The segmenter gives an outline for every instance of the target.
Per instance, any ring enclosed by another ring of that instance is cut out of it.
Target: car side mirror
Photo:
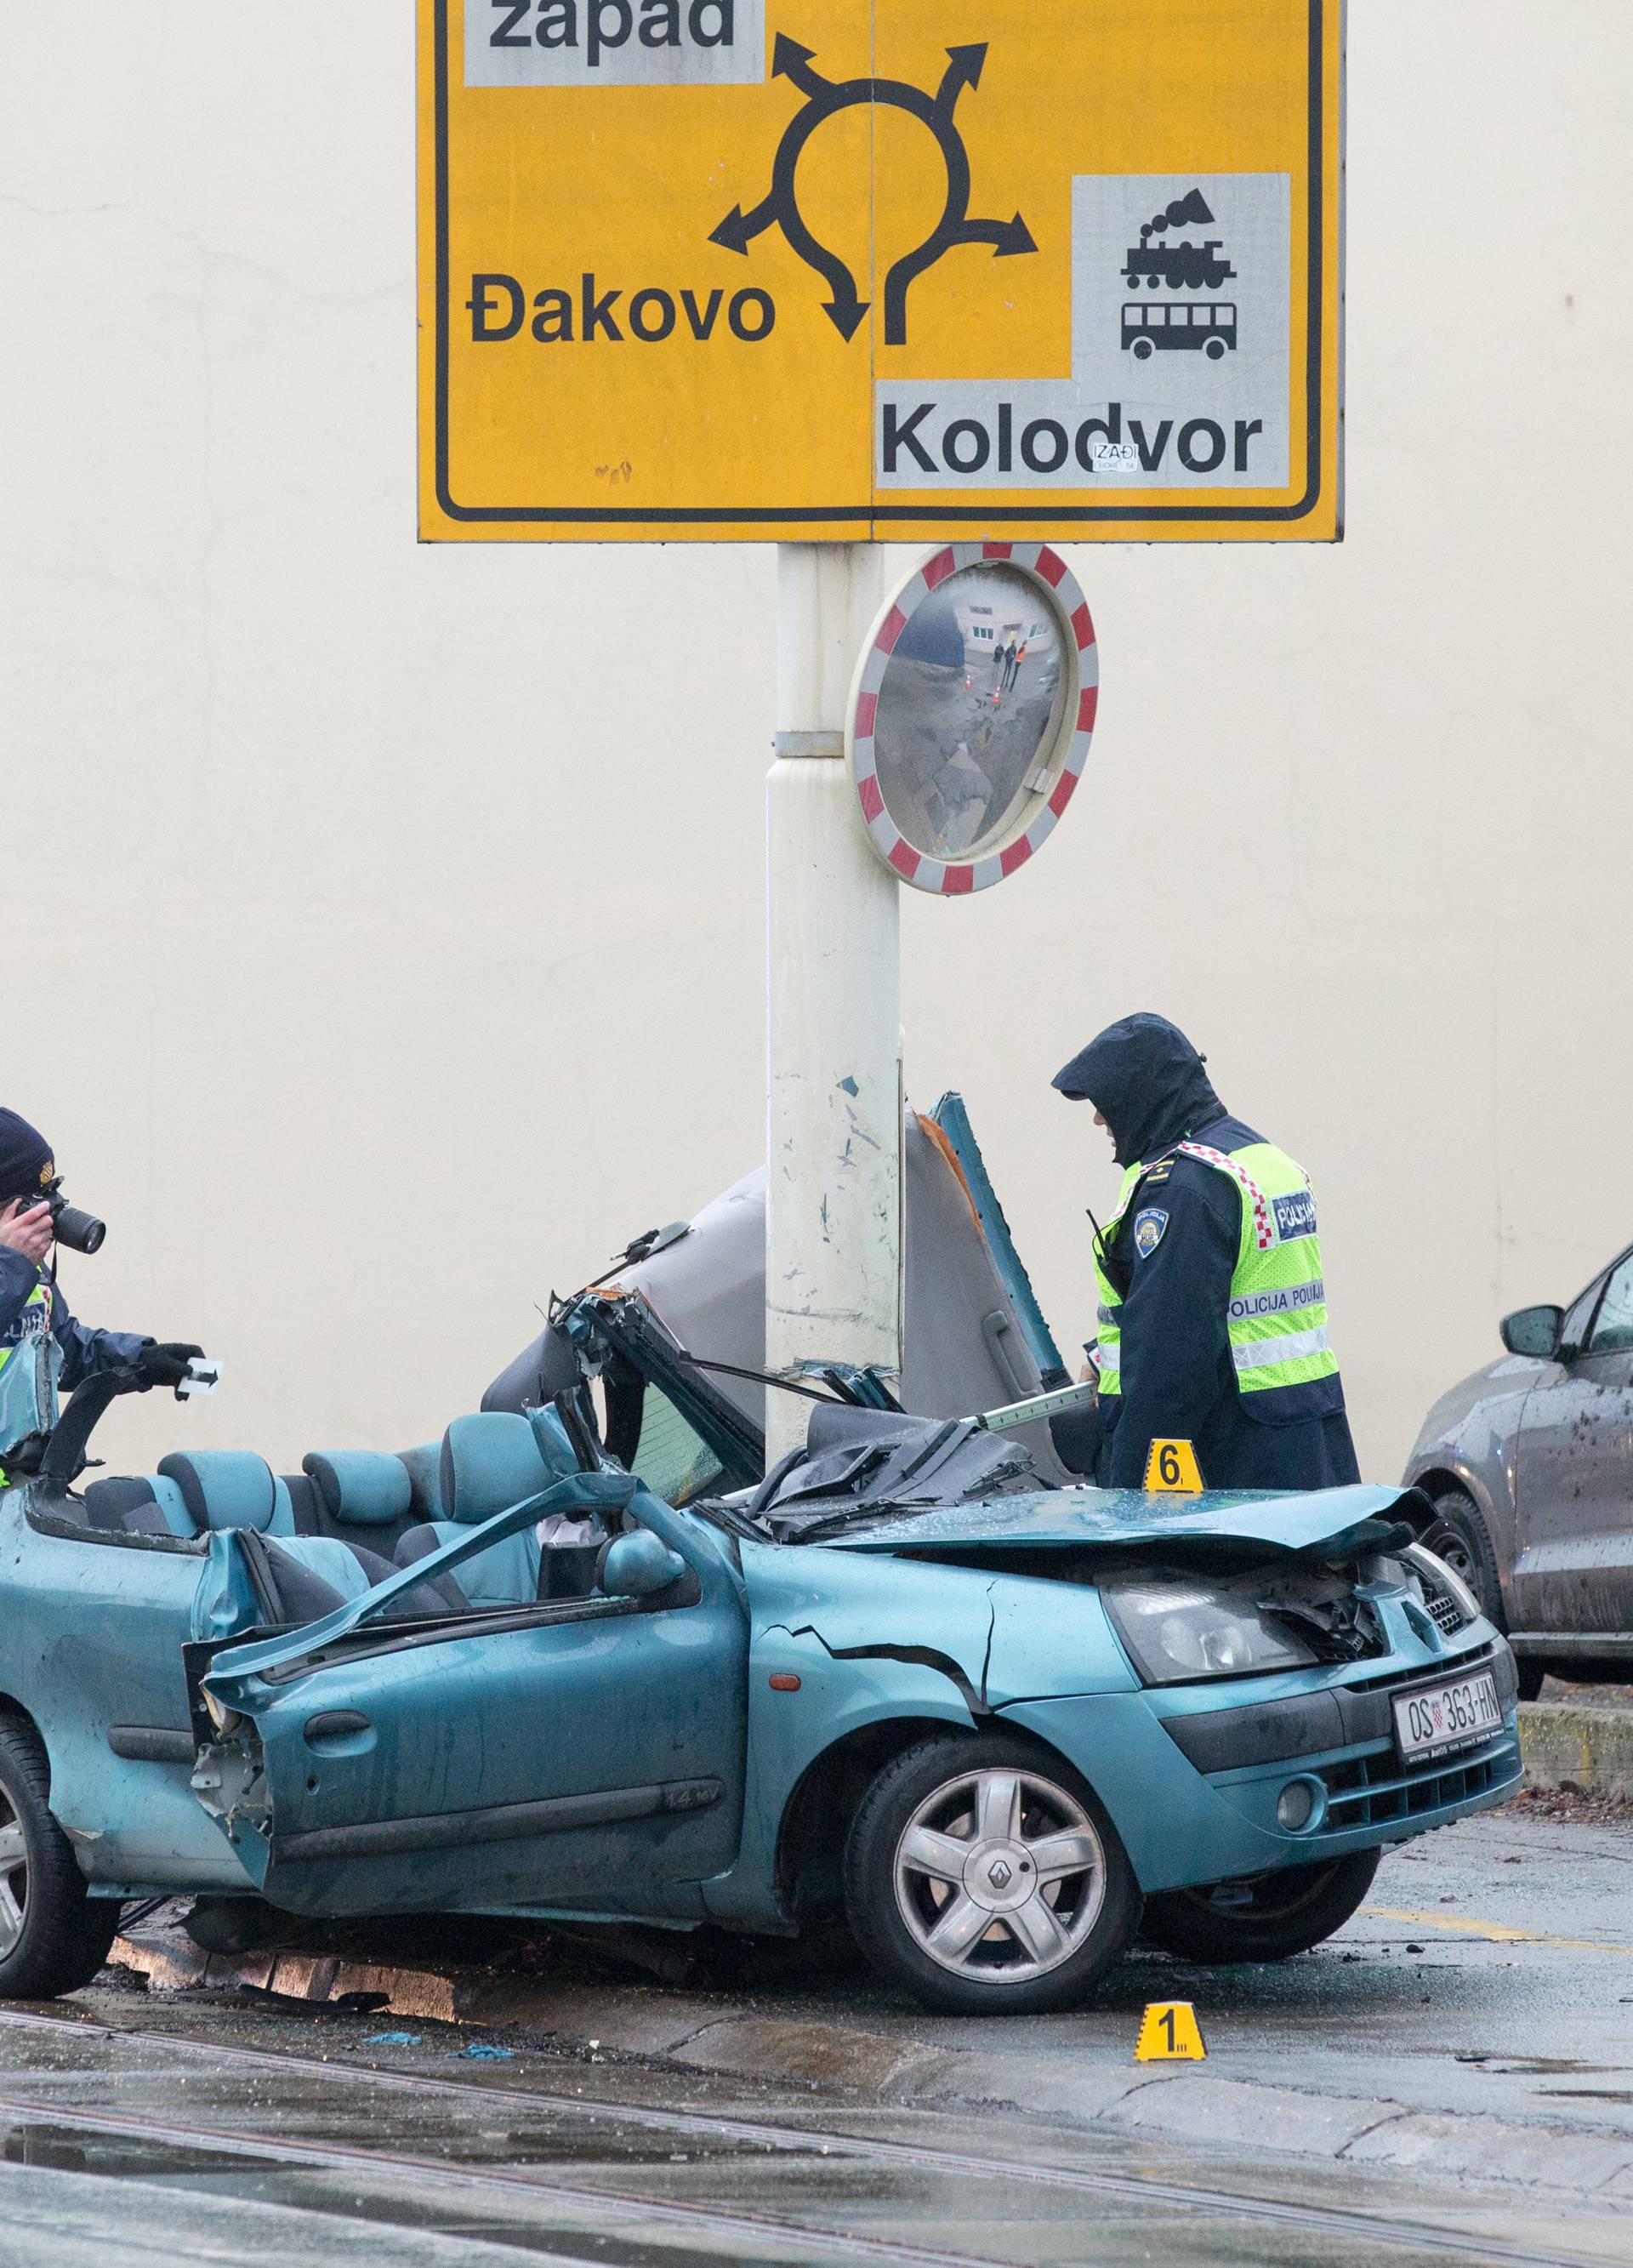
[[[1557,1305],[1541,1304],[1518,1310],[1502,1320],[1499,1331],[1504,1347],[1512,1354],[1544,1359],[1553,1358],[1558,1347],[1564,1311]]]
[[[688,1572],[685,1559],[650,1530],[639,1529],[616,1537],[607,1550],[600,1573],[600,1587],[607,1597],[644,1599],[665,1590]]]

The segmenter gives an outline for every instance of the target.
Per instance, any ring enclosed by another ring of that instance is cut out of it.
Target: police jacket
[[[1318,1488],[1358,1478],[1338,1373],[1276,1400],[1275,1412],[1262,1410],[1264,1397],[1241,1392],[1230,1340],[1230,1317],[1245,1196],[1228,1175],[1191,1156],[1177,1154],[1158,1160],[1144,1176],[1110,1238],[1102,1264],[1120,1296],[1120,1394],[1108,1397],[1100,1479],[1104,1486],[1140,1487],[1152,1440],[1187,1440],[1194,1444],[1203,1480],[1208,1487]],[[1228,1116],[1195,1131],[1194,1142],[1225,1155],[1260,1145],[1261,1137]]]
[[[58,1385],[70,1391],[85,1379],[109,1368],[130,1364],[143,1349],[154,1344],[151,1337],[92,1329],[77,1322],[60,1291],[38,1266],[8,1247],[0,1246],[0,1459],[29,1432],[48,1431],[56,1423]]]
[[[1152,1440],[1189,1440],[1208,1488],[1313,1489],[1359,1478],[1335,1364],[1305,1388],[1267,1394],[1241,1392],[1232,1344],[1232,1281],[1243,1248],[1243,1204],[1252,1200],[1228,1167],[1232,1154],[1262,1147],[1262,1137],[1225,1112],[1189,1042],[1162,1018],[1141,1014],[1111,1027],[1062,1071],[1055,1084],[1069,1094],[1092,1099],[1112,1130],[1119,1164],[1140,1170],[1099,1253],[1100,1264],[1116,1299],[1116,1391],[1102,1397],[1103,1432],[1094,1476],[1102,1486],[1141,1487]],[[1305,1189],[1298,1199],[1314,1229],[1314,1203]]]

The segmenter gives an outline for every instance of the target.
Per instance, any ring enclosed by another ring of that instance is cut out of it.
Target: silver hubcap
[[[10,1802],[0,1794],[0,1959],[11,1954],[20,1937],[26,1918],[27,1898],[27,1863],[23,1831]]]
[[[951,1779],[919,1805],[898,1841],[894,1884],[899,1910],[916,1944],[943,1968],[970,1979],[1009,1983],[1035,1977],[1058,1967],[1085,1942],[1099,1916],[1105,1895],[1105,1853],[1091,1820],[1075,1799],[1056,1785],[1031,1774],[990,1767]]]

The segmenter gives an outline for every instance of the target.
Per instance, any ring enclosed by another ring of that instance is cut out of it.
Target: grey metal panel
[[[935,1417],[969,1415],[1036,1395],[1042,1379],[1026,1333],[962,1184],[941,1148],[910,1110],[906,1116],[904,1173],[906,1307],[901,1400],[915,1414]],[[695,1217],[688,1234],[620,1276],[620,1285],[640,1292],[689,1353],[750,1368],[764,1366],[765,1174],[761,1168],[734,1184]],[[758,1425],[763,1425],[765,1389],[749,1381],[717,1375],[718,1388]],[[1046,1425],[1019,1432],[1041,1471],[1053,1480],[1068,1478],[1055,1457]]]
[[[765,1174],[761,1167],[735,1183],[694,1216],[689,1233],[617,1277],[616,1287],[639,1292],[687,1351],[710,1360],[757,1369],[765,1364]],[[763,1426],[765,1388],[750,1381],[718,1374],[712,1382],[757,1425]]]

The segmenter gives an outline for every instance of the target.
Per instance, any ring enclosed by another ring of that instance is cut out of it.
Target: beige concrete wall
[[[764,549],[416,549],[414,540],[411,48],[402,7],[296,0],[247,13],[206,0],[78,0],[0,15],[0,403],[4,408],[0,877],[9,941],[3,1094],[53,1133],[74,1195],[111,1219],[106,1252],[63,1269],[85,1317],[205,1339],[228,1366],[214,1404],[125,1406],[107,1431],[121,1462],[182,1440],[301,1449],[430,1434],[537,1326],[533,1301],[579,1280],[635,1232],[696,1205],[758,1154],[762,1123],[761,783],[772,707],[772,556]],[[1335,1314],[1365,1466],[1392,1476],[1433,1392],[1490,1352],[1504,1307],[1573,1291],[1633,1226],[1625,1151],[1633,1109],[1627,580],[1633,323],[1626,251],[1632,16],[1620,0],[1356,0],[1350,12],[1349,523],[1341,549],[1078,549],[1104,656],[1093,783],[1039,863],[975,902],[906,906],[904,992],[912,1092],[962,1085],[1047,1307],[1064,1339],[1087,1328],[1085,1200],[1102,1209],[1115,1181],[1094,1130],[1048,1091],[1056,1064],[1100,1024],[1135,1005],[1166,1009],[1205,1047],[1226,1101],[1306,1161],[1321,1194]]]

